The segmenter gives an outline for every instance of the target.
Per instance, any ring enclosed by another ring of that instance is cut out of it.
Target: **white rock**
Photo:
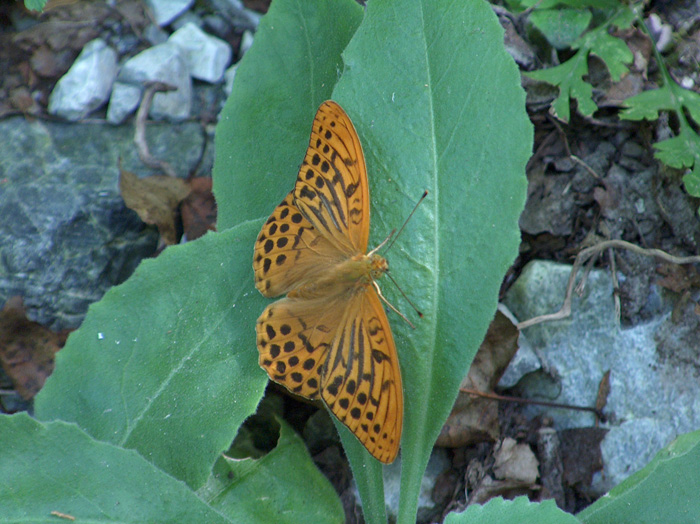
[[[118,82],[138,87],[141,91],[147,81],[158,81],[172,85],[178,89],[165,93],[157,93],[154,98],[150,113],[153,118],[159,119],[182,120],[189,117],[192,101],[192,85],[188,66],[181,53],[180,48],[167,42],[148,49],[133,57],[124,64],[118,76]]]
[[[76,121],[82,118],[105,103],[108,99],[117,73],[116,53],[102,39],[95,39],[87,44],[69,70],[57,83],[50,97],[48,111],[52,114],[60,116],[69,120]]]
[[[160,26],[164,26],[168,24],[187,10],[194,4],[194,0],[145,0],[145,3],[152,13],[156,23]]]
[[[231,93],[233,88],[233,84],[237,70],[238,64],[235,64],[227,69],[224,75],[225,84],[224,87],[224,92],[228,97]]]
[[[107,112],[107,119],[110,123],[119,124],[123,122],[129,115],[135,111],[139,104],[142,93],[142,89],[134,85],[119,82],[115,82],[112,91]]]
[[[239,59],[249,50],[253,43],[254,37],[252,31],[247,30],[243,33],[240,45],[240,55]]]
[[[230,46],[222,40],[206,33],[193,23],[187,23],[171,35],[168,41],[181,49],[183,55],[189,66],[191,77],[212,83],[220,82],[231,59],[232,52]]]

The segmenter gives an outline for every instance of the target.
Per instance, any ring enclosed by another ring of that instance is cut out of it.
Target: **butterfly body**
[[[263,227],[256,242],[253,264],[257,289],[266,297],[287,296],[269,305],[259,318],[256,327],[260,364],[272,379],[295,393],[311,399],[322,399],[336,417],[349,428],[374,457],[385,463],[393,461],[398,451],[402,429],[403,395],[398,357],[388,321],[374,283],[389,269],[387,260],[374,252],[366,254],[369,235],[369,185],[360,141],[349,118],[338,104],[328,100],[321,105],[315,117],[309,145],[294,188],[277,207]]]

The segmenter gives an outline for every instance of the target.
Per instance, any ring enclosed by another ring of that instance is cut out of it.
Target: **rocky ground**
[[[528,167],[528,202],[520,222],[523,238],[520,255],[504,282],[499,330],[504,339],[485,344],[464,387],[593,410],[460,397],[427,470],[430,486],[421,502],[423,519],[439,521],[446,512],[499,495],[529,494],[533,499],[554,498],[566,511],[578,511],[645,464],[677,435],[700,427],[698,380],[700,339],[699,266],[681,258],[697,255],[700,238],[699,200],[689,196],[680,180],[684,172],[667,168],[653,157],[652,143],[678,129],[671,117],[651,123],[619,120],[619,101],[654,85],[657,69],[649,41],[636,29],[620,35],[637,57],[627,83],[611,82],[602,63],[592,58],[590,78],[600,110],[588,118],[574,112],[566,125],[548,111],[556,90],[524,77],[530,114],[535,127],[535,150]],[[143,257],[154,256],[164,244],[198,236],[213,223],[214,208],[205,195],[166,234],[172,214],[148,228],[127,206],[117,184],[121,168],[145,177],[157,169],[190,179],[211,174],[215,120],[231,87],[236,64],[252,42],[256,25],[267,9],[267,1],[212,0],[200,3],[123,0],[115,2],[53,2],[42,16],[26,12],[17,1],[0,5],[0,182],[0,303],[13,298],[11,312],[25,311],[30,320],[63,334],[54,343],[58,350],[68,330],[78,328],[89,304],[98,300],[108,288],[125,280]],[[700,2],[657,2],[646,8],[669,69],[678,84],[700,91]],[[325,411],[284,398],[285,412],[343,498],[350,522],[359,515],[349,472]],[[572,313],[565,322],[537,323],[517,334],[514,324],[560,310],[576,253],[588,246],[596,253],[579,269],[586,288],[572,295]],[[541,67],[538,50],[519,19],[497,6],[511,53],[525,71]],[[29,406],[14,391],[31,398],[32,384],[12,382],[1,374],[3,411],[13,412]],[[152,92],[152,103],[142,103],[144,83],[162,82],[178,89]],[[146,118],[150,119],[147,147],[137,136]],[[398,465],[387,468],[387,487],[398,473]],[[39,367],[44,377],[51,367],[50,354]],[[600,244],[611,239],[629,244]],[[652,247],[665,253],[653,257]],[[154,158],[168,159],[167,167]]]

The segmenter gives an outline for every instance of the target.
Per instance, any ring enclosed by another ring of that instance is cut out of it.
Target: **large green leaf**
[[[218,205],[218,228],[222,230],[246,220],[267,217],[291,188],[308,143],[311,121],[319,105],[329,97],[343,69],[341,53],[362,19],[362,8],[353,0],[291,2],[282,0],[272,3],[269,11],[261,21],[254,44],[246,54],[237,70],[233,90],[221,115],[216,134],[216,160],[214,168],[214,191]]]
[[[510,501],[500,497],[492,499],[484,505],[471,505],[462,513],[450,513],[445,520],[445,524],[576,524],[580,522],[577,518],[559,509],[553,500],[548,500],[541,503],[533,503],[523,496]]]
[[[421,479],[433,445],[453,404],[457,391],[495,311],[500,281],[517,253],[519,242],[518,217],[524,205],[526,186],[524,166],[531,153],[532,131],[526,112],[517,68],[504,49],[502,29],[488,4],[478,1],[463,2],[399,0],[370,2],[363,22],[343,56],[346,69],[333,95],[349,112],[362,139],[371,179],[372,211],[372,237],[376,245],[393,227],[399,227],[424,189],[430,192],[388,255],[393,275],[425,314],[414,331],[394,315],[390,316],[400,356],[405,396],[405,415],[401,457],[402,465],[400,522],[414,522]],[[360,448],[342,431],[355,476],[376,475]],[[387,299],[410,315],[410,308],[392,285],[382,286]],[[364,503],[371,494],[369,489],[362,493]]]
[[[187,486],[159,470],[135,452],[93,439],[73,424],[62,422],[40,423],[24,414],[0,417],[0,439],[2,446],[0,457],[0,523],[53,523],[68,522],[50,514],[57,512],[75,517],[77,522],[165,523],[188,522],[224,523],[229,521],[199,499]]]
[[[346,518],[339,498],[329,482],[314,465],[303,441],[285,422],[281,421],[279,442],[275,449],[260,459],[245,459],[239,460],[223,457],[217,462],[209,482],[199,493],[214,508],[228,515],[235,515],[238,522],[255,523],[296,524],[300,522],[318,523],[327,522],[343,523]],[[312,489],[314,496],[309,496]]]
[[[475,0],[462,3],[375,0],[369,4],[365,19],[342,57],[346,67],[332,97],[341,103],[353,120],[360,134],[369,169],[372,210],[371,244],[376,245],[394,228],[400,226],[423,191],[430,193],[387,256],[394,276],[425,314],[413,331],[395,315],[390,315],[400,357],[406,403],[402,455],[402,522],[414,522],[418,489],[433,444],[457,394],[457,390],[494,312],[501,279],[515,256],[519,240],[517,221],[525,200],[524,166],[531,152],[532,134],[516,67],[502,46],[503,33],[488,4]],[[339,68],[314,64],[329,57],[314,53],[317,44],[280,46],[265,33],[271,31],[308,40],[307,28],[351,36],[344,20],[326,16],[327,3],[301,4],[277,0],[238,74],[217,135],[216,195],[225,228],[241,220],[264,219],[292,187],[307,144],[313,115],[336,81]],[[385,519],[380,466],[342,426],[340,431],[361,492],[366,520],[377,523]],[[384,284],[382,289],[391,302],[412,317],[410,308],[393,286]],[[281,52],[285,63],[299,62],[299,67],[279,67]],[[253,60],[271,60],[277,66],[253,65]],[[261,80],[266,85],[258,91],[247,88]],[[264,80],[252,78],[261,71],[269,73]],[[287,85],[306,85],[306,89],[287,89]],[[235,115],[255,114],[252,120]],[[315,72],[310,79],[297,78]]]
[[[156,259],[143,262],[127,282],[110,290],[100,302],[92,305],[80,329],[70,336],[65,348],[57,355],[55,371],[35,400],[36,416],[44,420],[74,421],[96,439],[133,449],[163,470],[197,488],[206,480],[217,457],[229,446],[241,423],[255,410],[266,384],[266,375],[258,366],[253,325],[263,303],[259,294],[252,292],[251,239],[260,224],[244,224],[234,230],[219,234],[210,234],[195,242],[169,248]]]
[[[655,457],[647,466],[627,479],[593,504],[577,515],[579,519],[587,524],[601,524],[613,522],[628,522],[638,524],[660,524],[664,523],[687,524],[700,522],[700,476],[697,471],[700,460],[700,430],[681,436],[660,452]]]

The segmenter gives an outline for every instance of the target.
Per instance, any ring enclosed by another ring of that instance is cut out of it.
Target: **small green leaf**
[[[580,524],[579,520],[573,516],[559,509],[553,500],[547,500],[540,503],[532,503],[523,495],[511,501],[498,497],[491,500],[483,506],[477,504],[468,506],[466,510],[461,513],[450,513],[445,519],[444,524]]]
[[[574,56],[560,65],[544,70],[530,72],[525,74],[531,78],[549,83],[559,87],[560,93],[553,103],[552,107],[557,117],[568,123],[570,116],[569,106],[571,97],[578,101],[578,111],[582,114],[587,116],[591,115],[596,111],[597,107],[592,98],[592,86],[584,80],[584,76],[588,74],[588,66],[587,61],[590,52],[601,58],[607,66],[613,80],[617,81],[628,71],[627,64],[631,63],[633,59],[632,53],[623,41],[608,34],[609,26],[628,27],[634,19],[634,13],[629,7],[622,7],[604,24],[586,33],[572,44],[572,49],[578,49]]]
[[[630,120],[643,120],[641,119],[653,120],[658,119],[660,110],[670,110],[674,109],[673,99],[671,90],[666,85],[660,88],[642,92],[625,100],[623,105],[625,108],[620,113],[620,118]]]
[[[663,524],[667,523],[682,524],[691,524],[700,522],[700,477],[697,466],[700,462],[700,430],[679,437],[665,449],[659,452],[645,468],[631,476],[593,504],[577,515],[578,519],[587,524],[601,524],[613,522],[633,522],[637,524]]]
[[[559,87],[560,93],[553,103],[552,107],[556,116],[564,122],[568,122],[570,117],[570,98],[577,99],[579,112],[585,115],[592,115],[597,108],[592,98],[592,86],[584,81],[583,77],[588,73],[587,56],[583,50],[579,50],[573,57],[564,63],[548,69],[524,73],[531,78],[548,83]]]
[[[700,160],[700,137],[690,129],[682,129],[678,136],[670,138],[654,144],[656,150],[655,157],[667,165],[671,167],[679,169],[692,167],[695,162]]]
[[[40,423],[23,413],[11,416],[0,415],[0,441],[3,447],[0,457],[0,522],[49,523],[68,522],[50,514],[55,511],[72,516],[79,522],[204,522],[212,524],[230,522],[197,497],[187,486],[158,469],[134,451],[94,440],[75,425],[63,422]]]
[[[530,16],[530,20],[534,25],[545,37],[550,44],[557,49],[565,49],[571,46],[587,28],[592,18],[591,12],[587,10],[569,9],[557,8],[559,9],[539,9],[533,12]]]
[[[47,0],[24,0],[25,6],[28,10],[31,10],[39,12],[43,11],[44,8],[47,2]]]
[[[303,441],[284,421],[278,420],[281,427],[278,444],[275,449],[260,459],[234,459],[223,456],[217,461],[209,481],[198,493],[213,508],[237,522],[293,524],[302,522],[315,523],[343,523],[345,519],[343,507],[332,485],[320,472],[313,462]]]
[[[695,163],[691,172],[687,173],[683,178],[683,182],[686,189],[690,195],[700,199],[700,158]]]

